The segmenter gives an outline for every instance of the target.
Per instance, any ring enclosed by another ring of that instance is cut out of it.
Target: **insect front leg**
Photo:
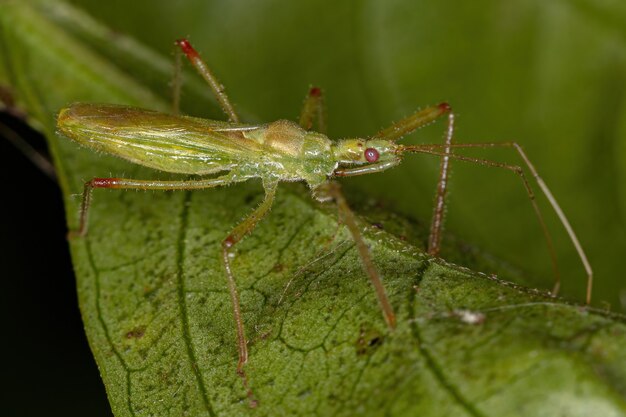
[[[311,87],[305,99],[299,119],[300,126],[306,130],[311,130],[317,121],[317,131],[324,134],[327,134],[326,113],[323,92],[319,87]]]
[[[319,201],[325,201],[334,200],[337,206],[341,220],[347,227],[352,236],[358,251],[364,271],[368,276],[373,286],[383,313],[384,318],[387,324],[391,328],[395,328],[396,324],[395,314],[388,298],[380,276],[376,268],[373,263],[369,249],[365,243],[355,217],[343,195],[339,184],[335,182],[329,182],[320,186],[314,190],[315,196]]]
[[[181,49],[177,49],[178,56],[180,56],[180,50],[184,53],[197,71],[205,80],[209,85],[222,109],[232,123],[238,123],[240,119],[236,113],[233,106],[228,97],[223,86],[214,75],[206,63],[201,58],[198,52],[193,47],[187,39],[180,39],[174,43]],[[180,95],[180,85],[175,82],[174,88],[179,90],[174,95]],[[180,60],[177,56],[177,66]],[[177,106],[176,101],[175,102],[175,106]]]
[[[273,203],[278,182],[273,181],[269,182],[264,181],[265,197],[263,201],[253,212],[234,228],[226,238],[222,242],[222,258],[226,273],[228,286],[232,304],[238,342],[238,358],[237,372],[242,376],[244,376],[243,368],[248,358],[247,344],[241,311],[238,292],[231,266],[231,257],[234,253],[234,247],[242,238],[253,230],[261,219],[267,214]]]
[[[82,198],[82,202],[80,212],[80,217],[78,230],[70,231],[68,235],[70,238],[77,237],[82,237],[86,235],[88,226],[88,214],[92,198],[92,192],[94,188],[126,189],[145,190],[186,190],[210,188],[230,184],[244,179],[236,177],[230,173],[220,177],[201,180],[173,181],[147,180],[142,180],[118,178],[95,178],[85,183]]]
[[[451,149],[454,133],[454,113],[452,113],[450,105],[446,103],[438,104],[440,105],[428,107],[413,114],[395,123],[389,127],[379,132],[373,137],[390,140],[395,140],[411,132],[432,122],[444,114],[448,114],[448,121],[440,166],[438,183],[436,191],[435,201],[428,244],[428,253],[433,256],[438,256],[440,251],[443,228],[450,167],[450,157]]]

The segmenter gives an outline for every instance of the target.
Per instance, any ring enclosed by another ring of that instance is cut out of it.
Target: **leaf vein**
[[[205,385],[200,371],[198,367],[190,333],[188,316],[185,293],[184,268],[185,238],[188,227],[189,213],[189,208],[191,204],[191,199],[192,193],[188,191],[185,194],[180,217],[180,228],[176,247],[177,253],[176,255],[177,259],[177,288],[178,302],[181,313],[182,336],[186,351],[190,364],[191,370],[197,382],[202,398],[205,407],[211,416],[217,416],[209,399]]]

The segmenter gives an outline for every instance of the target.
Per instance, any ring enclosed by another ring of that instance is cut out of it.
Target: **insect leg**
[[[451,148],[512,148],[517,152],[524,162],[552,207],[566,231],[579,256],[587,275],[586,303],[589,304],[591,300],[593,277],[593,271],[585,252],[572,226],[552,193],[520,145],[515,142],[490,142],[486,143],[452,144]],[[543,230],[544,235],[549,249],[555,275],[555,282],[552,293],[556,295],[560,288],[560,276],[557,265],[556,256],[551,236],[545,224],[534,199],[534,196],[530,190],[529,196]],[[442,145],[436,144],[431,145],[416,145],[420,150],[415,152],[432,153],[431,151],[442,148]],[[474,158],[466,158],[466,160],[471,160],[482,164],[482,160],[474,160]],[[527,191],[530,187],[526,184]],[[456,155],[454,158],[460,159]],[[517,169],[521,170],[518,166]]]
[[[355,217],[343,195],[339,184],[335,182],[329,182],[315,189],[316,197],[321,201],[333,199],[337,206],[340,217],[350,232],[355,243],[361,259],[364,271],[368,276],[373,286],[383,313],[384,318],[387,324],[391,328],[395,328],[396,324],[395,314],[387,296],[386,292],[379,274],[373,263],[369,249],[365,243]]]
[[[80,213],[79,228],[70,232],[68,237],[81,237],[86,235],[87,231],[88,217],[88,213],[91,203],[91,196],[94,188],[128,189],[143,190],[183,190],[202,189],[231,184],[236,181],[242,181],[243,177],[235,179],[230,173],[220,177],[201,180],[173,181],[147,180],[142,180],[118,178],[95,178],[85,183],[82,198]]]
[[[366,165],[359,166],[352,168],[337,168],[332,174],[338,177],[345,177],[363,175],[381,172],[386,170],[399,164],[401,161],[389,161],[387,162],[377,163]]]
[[[239,356],[237,371],[240,375],[244,375],[243,368],[248,358],[247,343],[240,306],[238,293],[230,262],[234,247],[242,238],[253,230],[261,219],[267,214],[271,207],[274,200],[276,188],[278,183],[273,181],[268,183],[264,181],[265,197],[263,201],[253,212],[234,228],[226,238],[222,242],[222,249],[223,263],[225,268],[232,305],[236,328],[238,342]]]
[[[454,115],[451,111],[451,107],[446,103],[438,104],[440,105],[428,107],[413,114],[395,123],[389,127],[378,133],[373,137],[390,140],[395,140],[411,132],[432,122],[444,114],[448,114],[448,123],[445,138],[445,143],[440,166],[439,177],[436,193],[428,245],[428,253],[433,256],[438,256],[440,250],[444,220],[446,200],[450,167],[450,145],[452,144],[454,131]]]
[[[215,95],[218,102],[231,122],[237,123],[239,122],[239,118],[225,91],[224,87],[214,75],[207,65],[201,58],[198,52],[195,50],[187,39],[178,39],[175,43],[186,56],[194,67],[209,85]]]
[[[324,134],[327,134],[326,113],[324,99],[322,91],[319,87],[311,87],[306,97],[300,114],[299,123],[301,127],[307,130],[311,130],[313,127],[315,122],[317,121],[317,131]]]
[[[418,111],[411,115],[397,122],[373,135],[372,138],[377,139],[382,139],[395,141],[408,134],[435,121],[437,119],[443,115],[449,113],[451,109],[450,105],[446,103],[442,103],[435,106],[430,106]]]

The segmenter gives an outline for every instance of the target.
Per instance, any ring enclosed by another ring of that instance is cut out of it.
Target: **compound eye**
[[[379,153],[376,149],[372,148],[367,148],[364,152],[365,159],[369,162],[372,163],[376,162],[379,158]]]

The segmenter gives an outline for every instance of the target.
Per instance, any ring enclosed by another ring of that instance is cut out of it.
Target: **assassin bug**
[[[425,153],[441,157],[440,172],[428,246],[429,255],[438,256],[441,243],[450,161],[454,159],[510,170],[522,180],[547,240],[555,273],[554,294],[559,290],[559,276],[551,240],[529,184],[521,167],[454,154],[453,149],[475,147],[507,147],[515,149],[524,162],[566,229],[587,271],[587,303],[591,295],[592,270],[577,237],[555,199],[520,146],[514,143],[453,144],[454,114],[447,102],[424,108],[370,137],[345,139],[333,142],[326,135],[322,94],[319,88],[311,88],[304,104],[299,123],[283,120],[265,124],[253,125],[241,123],[222,86],[196,51],[186,39],[177,40],[177,74],[174,85],[174,113],[170,114],[117,105],[75,103],[61,110],[58,116],[58,129],[61,134],[85,146],[124,158],[132,162],[162,171],[203,176],[228,171],[216,177],[175,181],[143,180],[119,178],[95,178],[85,183],[78,230],[71,232],[75,237],[87,234],[87,219],[93,188],[157,190],[188,190],[218,187],[257,178],[262,180],[266,196],[261,204],[222,240],[221,255],[231,299],[238,343],[238,372],[241,376],[248,357],[247,344],[237,288],[231,264],[235,246],[247,234],[251,232],[272,206],[278,183],[282,181],[305,181],[311,189],[313,197],[322,202],[333,200],[356,245],[363,267],[373,286],[385,320],[390,329],[396,326],[396,317],[355,218],[334,178],[377,173],[399,165],[405,153]],[[178,115],[181,50],[209,85],[229,120],[225,122]],[[406,146],[397,143],[398,139],[446,115],[447,127],[444,144]],[[312,130],[315,123],[318,131]]]

